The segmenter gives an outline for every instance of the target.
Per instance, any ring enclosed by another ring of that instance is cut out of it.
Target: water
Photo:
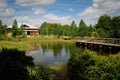
[[[76,46],[72,43],[41,43],[39,44],[32,44],[33,48],[32,51],[30,51],[28,55],[33,57],[34,60],[33,61],[36,65],[41,64],[49,65],[53,65],[57,62],[63,63],[67,62],[68,58],[69,58],[71,53],[74,51],[75,47]]]
[[[28,55],[33,57],[34,60],[32,61],[37,65],[41,64],[50,65],[55,65],[56,61],[58,63],[63,63],[67,62],[69,58],[71,53],[76,54],[74,53],[79,53],[85,50],[84,48],[81,48],[74,45],[76,44],[72,43],[64,43],[60,42],[56,43],[52,42],[54,43],[44,43],[34,44],[36,43],[30,44],[34,47],[33,48],[29,53]],[[98,55],[105,55],[105,56],[110,54],[108,50],[108,52],[104,52],[99,50],[97,51],[93,51]]]

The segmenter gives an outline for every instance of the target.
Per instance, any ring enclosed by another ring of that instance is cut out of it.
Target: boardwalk
[[[114,50],[112,49],[119,51],[120,51],[120,39],[118,38],[91,38],[85,37],[81,37],[79,38],[75,38],[75,44],[79,47],[86,47],[91,49],[96,48],[105,48],[110,50]]]

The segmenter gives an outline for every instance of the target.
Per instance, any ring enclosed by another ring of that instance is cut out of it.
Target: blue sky
[[[111,16],[120,16],[120,0],[0,0],[0,19],[5,23],[8,25],[12,25],[12,24],[15,18],[18,22],[19,23],[25,23],[36,26],[40,26],[44,21],[53,23],[70,24],[74,19],[77,25],[78,24],[82,18],[84,20],[86,24],[95,24],[97,21],[99,16],[105,14],[107,14]]]

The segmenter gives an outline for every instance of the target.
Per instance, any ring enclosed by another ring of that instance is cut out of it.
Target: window
[[[30,31],[27,31],[27,35],[30,35]]]

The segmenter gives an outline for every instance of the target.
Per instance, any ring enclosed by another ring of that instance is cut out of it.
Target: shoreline
[[[9,40],[0,40],[0,50],[3,48],[9,48],[7,49],[11,48],[15,48],[22,51],[26,51],[25,52],[30,50],[32,47],[32,45],[30,44],[34,43],[32,44],[37,43],[51,42],[65,42],[72,43],[75,41],[73,39],[69,40],[64,40],[60,38],[40,38],[36,37],[34,38],[25,38],[21,39],[17,38]]]

